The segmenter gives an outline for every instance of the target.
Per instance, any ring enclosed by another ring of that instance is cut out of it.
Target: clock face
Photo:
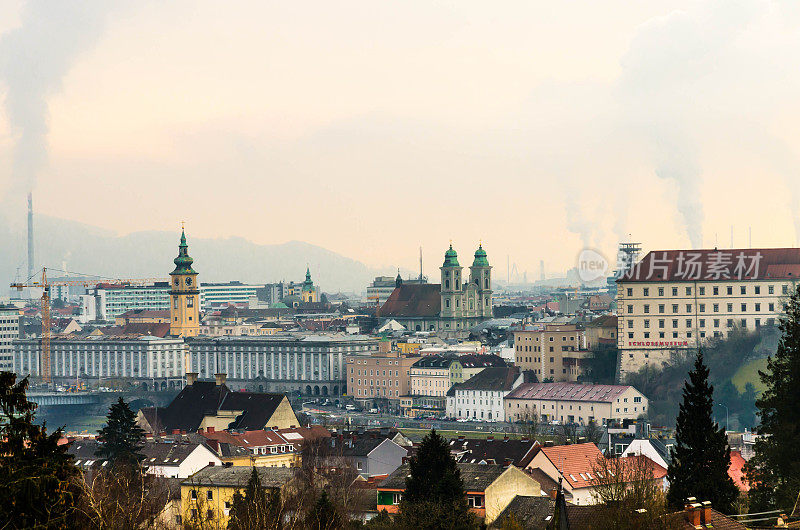
[[[192,279],[190,278],[186,278],[185,282],[187,286],[191,285],[192,283]]]

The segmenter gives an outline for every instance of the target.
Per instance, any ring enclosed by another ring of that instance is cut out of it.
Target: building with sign
[[[619,378],[648,364],[668,362],[672,354],[696,350],[708,339],[725,336],[733,329],[755,330],[763,326],[777,325],[786,301],[795,288],[800,275],[800,248],[782,248],[778,249],[681,250],[652,251],[617,279]]]

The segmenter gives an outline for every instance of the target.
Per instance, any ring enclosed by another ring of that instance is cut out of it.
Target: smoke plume
[[[23,194],[35,188],[37,176],[47,162],[48,98],[59,90],[63,79],[80,53],[89,48],[100,36],[111,2],[88,0],[77,2],[52,2],[41,0],[31,0],[25,4],[21,16],[21,25],[0,36],[0,81],[5,87],[5,108],[14,142],[10,194]]]

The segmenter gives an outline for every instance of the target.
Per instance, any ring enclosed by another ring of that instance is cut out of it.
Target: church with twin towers
[[[491,266],[488,260],[487,254],[481,243],[475,252],[468,278],[464,277],[464,268],[460,265],[456,251],[451,244],[444,254],[444,260],[440,268],[441,284],[412,283],[406,285],[398,275],[395,289],[377,313],[380,318],[395,320],[411,331],[463,332],[485,320],[493,318]]]

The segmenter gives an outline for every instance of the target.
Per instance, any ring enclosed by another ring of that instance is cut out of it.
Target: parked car
[[[355,411],[356,409],[355,405],[351,404],[347,404],[345,408],[346,410],[351,411]]]

